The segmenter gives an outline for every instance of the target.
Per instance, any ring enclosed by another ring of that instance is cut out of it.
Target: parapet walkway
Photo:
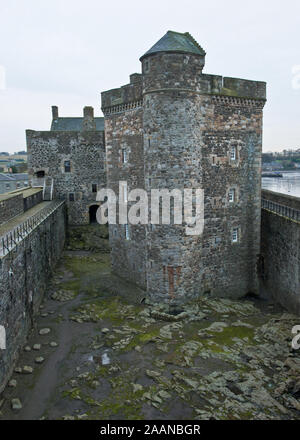
[[[23,239],[35,226],[52,212],[59,205],[64,202],[60,201],[43,201],[25,212],[13,218],[0,226],[0,257],[6,254],[8,250]]]

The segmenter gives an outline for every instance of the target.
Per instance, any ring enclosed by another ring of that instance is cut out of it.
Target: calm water
[[[281,178],[268,178],[266,177],[262,178],[262,188],[277,192],[286,194],[294,196],[300,197],[300,171],[293,171],[291,172],[281,172],[284,176]]]

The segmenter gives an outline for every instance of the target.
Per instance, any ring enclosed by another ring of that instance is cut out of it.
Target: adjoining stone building
[[[178,303],[204,293],[221,296],[240,297],[249,292],[258,293],[257,259],[260,249],[262,112],[266,99],[266,83],[262,82],[204,74],[205,52],[189,33],[182,34],[170,31],[141,57],[142,73],[130,75],[130,84],[102,93],[102,109],[105,116],[105,127],[107,170],[107,186],[118,193],[119,181],[127,181],[127,192],[137,188],[145,188],[150,196],[151,189],[166,189],[202,188],[204,192],[204,211],[205,221],[203,234],[198,236],[186,236],[185,225],[110,225],[110,240],[112,248],[112,263],[115,273],[145,288],[152,299]]]
[[[53,198],[65,199],[67,203],[69,224],[86,224],[96,220],[96,211],[98,207],[96,200],[97,191],[101,188],[106,187],[104,130],[104,117],[94,117],[93,107],[85,107],[83,117],[59,117],[57,106],[52,106],[52,122],[50,131],[42,131],[26,130],[28,158],[28,170],[33,186],[43,186],[46,181],[45,192],[49,191],[47,197],[48,201]]]

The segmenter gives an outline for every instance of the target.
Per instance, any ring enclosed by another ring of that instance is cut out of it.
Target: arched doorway
[[[90,224],[97,223],[97,219],[96,214],[99,207],[99,205],[91,205],[89,208],[89,220]]]

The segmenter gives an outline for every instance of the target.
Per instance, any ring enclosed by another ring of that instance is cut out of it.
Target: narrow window
[[[122,149],[121,155],[122,159],[122,163],[126,163],[128,162],[127,151],[124,149]]]
[[[69,193],[69,201],[73,202],[75,200],[74,193]]]
[[[71,165],[70,161],[64,161],[64,169],[65,173],[70,173],[71,171]]]
[[[238,237],[239,239],[238,234],[239,236],[238,232],[238,228],[234,228],[232,232],[232,242],[234,243],[238,242]]]
[[[232,161],[236,160],[236,147],[234,146],[232,147],[231,148],[230,154],[230,158]]]
[[[125,236],[126,240],[129,240],[130,239],[129,228],[128,224],[125,224]]]
[[[234,203],[235,201],[235,189],[231,188],[229,191],[229,203]]]
[[[144,70],[146,74],[149,70],[149,61],[148,60],[144,62]]]
[[[97,192],[97,184],[92,184],[92,192],[95,193]]]

